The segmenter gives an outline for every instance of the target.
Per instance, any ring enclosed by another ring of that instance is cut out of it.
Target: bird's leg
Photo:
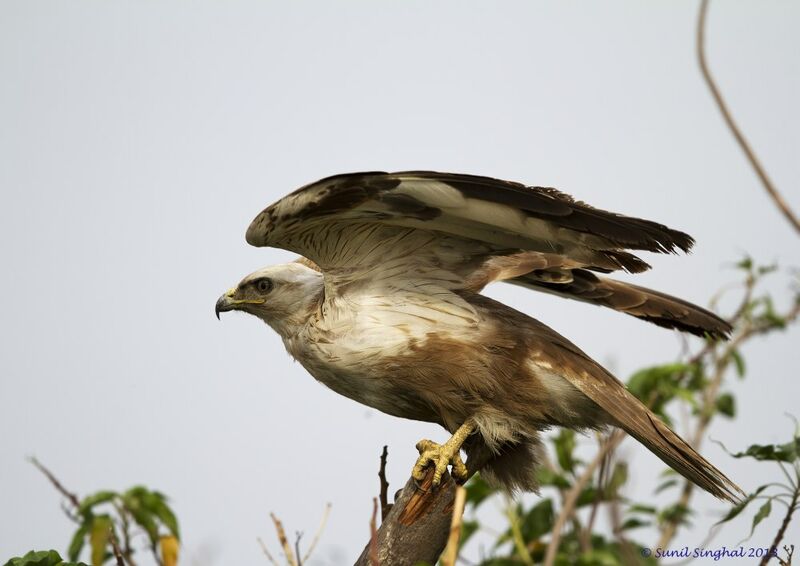
[[[420,482],[425,477],[425,469],[429,463],[433,463],[435,467],[433,486],[438,486],[448,465],[452,464],[452,474],[455,479],[463,481],[467,479],[467,469],[460,455],[460,450],[467,437],[475,431],[476,427],[474,421],[470,418],[458,428],[449,440],[442,445],[426,439],[420,441],[415,445],[420,455],[412,471],[412,476]]]

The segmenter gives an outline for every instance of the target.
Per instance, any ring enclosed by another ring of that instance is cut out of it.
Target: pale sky
[[[693,58],[696,2],[470,2],[58,1],[0,0],[0,251],[4,304],[0,355],[0,561],[33,548],[66,548],[72,527],[59,510],[59,496],[24,459],[35,454],[78,494],[141,483],[167,493],[181,521],[186,565],[265,564],[255,540],[260,535],[278,550],[268,517],[272,510],[309,541],[327,501],[334,506],[314,564],[351,564],[367,540],[380,448],[388,443],[391,490],[406,482],[419,438],[447,439],[444,429],[389,417],[325,390],[285,353],[278,336],[254,318],[236,314],[215,320],[213,306],[220,293],[262,265],[288,260],[292,254],[247,246],[243,231],[262,208],[304,183],[345,171],[427,169],[481,174],[561,189],[596,206],[661,222],[692,234],[698,242],[692,256],[646,257],[655,267],[636,281],[705,305],[716,290],[738,278],[730,266],[745,253],[788,268],[800,265],[797,236],[768,200],[712,103]],[[790,205],[800,211],[800,34],[800,4],[786,0],[711,2],[708,33],[708,58],[734,113]],[[677,335],[619,314],[508,286],[495,286],[488,293],[551,325],[625,379],[640,366],[672,361],[681,349]],[[725,386],[739,398],[739,419],[715,424],[709,435],[733,448],[788,439],[800,392],[797,328],[745,347],[749,376]],[[748,491],[775,478],[775,468],[731,459],[706,438],[701,451]],[[622,451],[633,463],[627,494],[649,500],[662,463],[630,439]],[[673,546],[698,545],[725,506],[701,494],[697,528],[680,533]],[[752,512],[717,536],[714,543],[733,545],[748,534]],[[766,546],[780,521],[776,511],[751,541]],[[769,284],[780,306],[790,299],[785,271]],[[464,556],[479,557],[474,545]]]

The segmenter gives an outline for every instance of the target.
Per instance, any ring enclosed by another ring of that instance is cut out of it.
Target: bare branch
[[[280,543],[286,556],[287,561],[290,566],[297,566],[297,562],[288,541],[281,521],[276,517],[274,513],[270,513],[270,516],[275,526],[276,532]]]
[[[534,563],[526,544],[520,526],[520,519],[513,501],[507,495],[506,508],[506,513],[510,526],[511,535],[515,551],[520,562],[528,566],[534,566]]]
[[[735,122],[726,103],[723,98],[721,93],[713,78],[707,63],[705,49],[705,25],[709,0],[701,0],[698,18],[696,38],[698,62],[703,76],[727,125],[734,136],[771,199],[798,233],[800,233],[800,222],[776,188],[758,159],[753,150]]]
[[[380,459],[379,477],[380,481],[380,495],[381,515],[381,519],[383,522],[391,507],[388,501],[388,491],[389,483],[386,477],[386,468],[388,456],[388,446],[384,445]]]
[[[294,548],[297,562],[298,566],[302,566],[301,554],[300,549],[300,543],[302,536],[302,532],[296,532],[296,536]]]
[[[771,548],[777,549],[781,543],[794,513],[798,509],[800,500],[800,486],[793,491],[793,497],[779,529],[772,543]],[[782,564],[786,563],[791,564],[791,559],[794,548],[793,544],[791,547],[791,552],[788,548],[784,547],[788,554],[788,558],[785,562],[779,558],[779,562]],[[759,566],[765,566],[773,556],[769,553],[762,558]]]
[[[30,457],[29,460],[38,470],[44,474],[51,483],[70,503],[76,512],[80,506],[80,500],[76,494],[67,490],[59,481],[50,470],[43,465],[34,457]]]
[[[116,562],[116,566],[125,566],[125,562],[119,544],[116,534],[113,527],[109,527],[109,541],[111,545],[114,557]]]
[[[369,546],[370,562],[371,566],[378,566],[380,563],[378,555],[377,536],[377,526],[378,500],[377,498],[373,498],[373,511],[370,523],[370,541]]]
[[[454,505],[452,514],[449,538],[444,552],[441,559],[442,566],[454,566],[457,558],[462,524],[463,515],[466,499],[466,489],[462,486],[458,486],[456,489]]]
[[[553,566],[560,541],[562,529],[574,511],[579,496],[597,468],[605,457],[607,453],[615,448],[625,437],[624,431],[617,429],[609,435],[591,461],[587,464],[582,473],[567,493],[561,510],[554,524],[551,534],[551,539],[545,557],[544,566]]]
[[[787,557],[785,560],[778,556],[777,558],[781,566],[791,566],[792,562],[792,558],[794,551],[795,547],[792,543],[792,545],[784,545],[783,550],[787,553]]]
[[[273,566],[279,566],[279,565],[270,553],[266,545],[263,540],[259,537],[257,537],[257,540],[262,550],[262,551]]]
[[[332,505],[328,502],[325,507],[321,521],[318,529],[308,549],[302,559],[303,564],[308,561],[320,538],[325,528]]]

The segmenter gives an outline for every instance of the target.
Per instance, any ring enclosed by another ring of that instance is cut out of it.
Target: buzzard
[[[732,328],[709,311],[672,296],[605,277],[611,271],[643,272],[650,266],[629,250],[664,253],[690,250],[692,237],[657,223],[596,209],[557,190],[462,174],[414,171],[397,173],[369,172],[338,175],[304,186],[265,209],[251,222],[245,237],[250,245],[279,247],[302,255],[295,262],[263,268],[249,275],[218,299],[215,312],[240,310],[260,318],[280,335],[288,352],[318,380],[340,394],[391,415],[439,424],[453,435],[442,445],[422,439],[413,475],[421,479],[427,466],[434,465],[436,484],[449,465],[459,481],[478,468],[488,480],[509,490],[537,490],[535,469],[542,456],[541,432],[554,425],[579,430],[621,427],[676,471],[717,497],[735,502],[739,488],[662,422],[616,378],[567,339],[535,319],[480,294],[486,285],[497,280],[621,311],[654,324],[712,338],[725,338]],[[466,467],[460,455],[462,448],[468,456]]]

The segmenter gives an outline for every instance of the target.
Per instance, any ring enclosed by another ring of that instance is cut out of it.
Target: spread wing
[[[592,272],[644,271],[650,266],[629,250],[641,250],[664,253],[689,250],[694,241],[687,234],[650,221],[596,209],[552,188],[533,187],[480,176],[431,172],[371,173],[339,174],[302,187],[262,211],[249,226],[246,237],[251,245],[285,248],[310,259],[339,285],[380,281],[387,289],[401,280],[425,281],[450,290],[478,291],[491,281],[506,280],[534,289],[613,308],[666,327],[723,337],[730,329],[727,324],[713,314],[677,298],[598,276]]]

